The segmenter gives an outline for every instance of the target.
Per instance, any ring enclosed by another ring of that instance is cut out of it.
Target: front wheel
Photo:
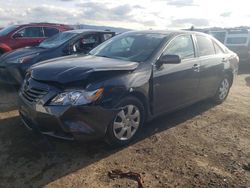
[[[213,98],[214,102],[217,102],[215,103],[220,104],[225,101],[229,93],[230,89],[230,81],[228,76],[225,76],[220,83],[219,87],[214,97]]]
[[[120,102],[118,106],[121,110],[117,112],[116,116],[111,124],[108,128],[106,136],[106,140],[110,145],[115,146],[122,146],[127,144],[133,140],[144,122],[144,108],[142,104],[137,98],[133,97],[128,97],[126,98],[125,98]]]

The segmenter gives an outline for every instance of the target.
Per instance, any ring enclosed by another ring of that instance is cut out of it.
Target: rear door
[[[218,45],[209,37],[205,35],[195,35],[196,37],[198,52],[199,57],[198,57],[200,64],[200,75],[201,73],[199,88],[199,97],[201,98],[205,98],[209,97],[214,94],[223,75],[224,66],[224,62],[228,60],[227,59],[225,55],[219,45]]]
[[[33,26],[35,27],[26,27],[18,31],[12,36],[12,40],[13,48],[15,49],[28,46],[35,46],[39,44],[39,43],[45,39],[44,32],[42,27],[37,27]]]
[[[199,67],[199,61],[196,57],[195,48],[192,36],[190,35],[182,35],[178,36],[171,41],[165,50],[162,55],[179,55],[181,58],[181,64],[164,64],[159,68],[155,68],[153,75],[154,99],[154,110],[155,114],[159,114],[176,109],[184,105],[192,102],[197,100],[198,94],[199,76],[200,78]]]

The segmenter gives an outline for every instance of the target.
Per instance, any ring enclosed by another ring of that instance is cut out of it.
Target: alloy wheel
[[[119,140],[123,141],[128,140],[134,136],[138,129],[140,124],[141,116],[139,109],[134,105],[128,105],[124,107],[123,107],[121,111],[119,111],[113,123],[113,130],[115,137]]]
[[[229,81],[226,77],[221,83],[219,90],[219,96],[220,100],[224,100],[227,96],[229,91],[230,86]]]

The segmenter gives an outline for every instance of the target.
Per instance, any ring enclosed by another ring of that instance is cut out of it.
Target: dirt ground
[[[121,149],[111,149],[101,142],[84,143],[68,142],[49,138],[48,142],[26,130],[22,125],[16,109],[16,94],[13,88],[7,88],[1,85],[0,92],[0,187],[6,188],[13,187],[51,187],[55,188],[74,187],[123,188],[138,186],[134,180],[122,179],[112,180],[108,178],[107,172],[114,169],[120,169],[126,171],[140,172],[145,182],[144,185],[151,188],[160,187],[250,187],[250,65],[242,67],[239,75],[226,102],[221,105],[215,106],[208,101],[204,101],[177,112],[160,117],[146,125],[136,141],[129,146]]]

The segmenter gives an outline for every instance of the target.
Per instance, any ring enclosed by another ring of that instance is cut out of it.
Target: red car
[[[45,39],[52,36],[57,33],[60,32],[65,31],[73,29],[72,28],[66,25],[59,24],[45,23],[31,23],[33,24],[17,25],[12,25],[0,30],[0,55],[4,54],[3,53],[11,51],[15,49],[24,47],[29,46],[35,46],[37,45]]]

